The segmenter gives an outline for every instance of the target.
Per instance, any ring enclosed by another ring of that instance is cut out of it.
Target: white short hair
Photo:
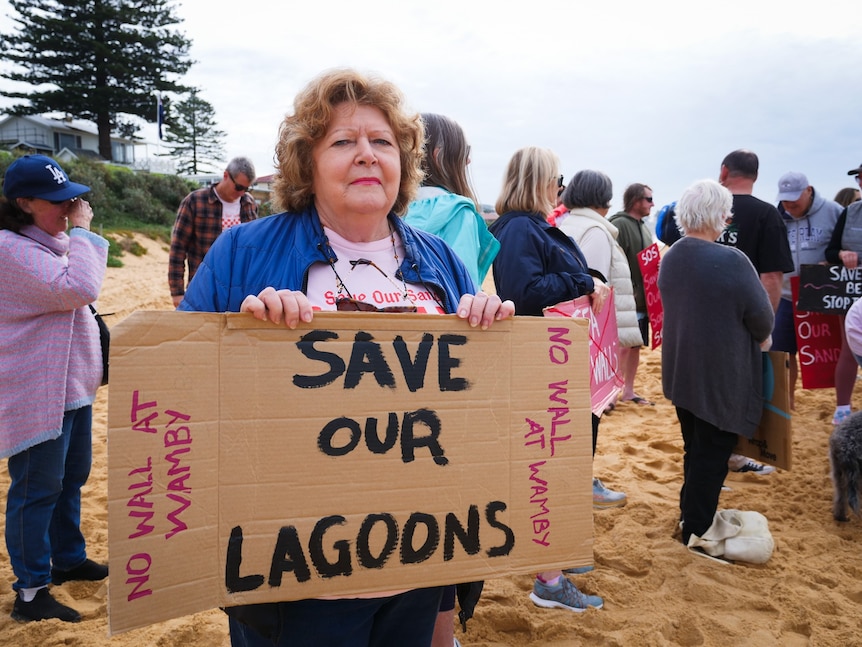
[[[731,215],[732,211],[733,198],[729,190],[713,180],[708,179],[697,181],[685,190],[678,201],[675,209],[677,221],[684,233],[722,231],[725,226],[727,217]]]

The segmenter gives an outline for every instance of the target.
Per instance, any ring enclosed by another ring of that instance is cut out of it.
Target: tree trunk
[[[100,112],[97,116],[97,121],[99,148],[99,153],[102,158],[109,161],[113,161],[111,139],[111,130],[110,117],[107,111]]]

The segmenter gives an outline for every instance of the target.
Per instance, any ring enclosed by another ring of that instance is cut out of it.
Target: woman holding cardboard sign
[[[315,310],[452,313],[483,329],[514,314],[514,305],[478,291],[464,265],[443,241],[405,225],[401,219],[419,186],[424,133],[420,116],[406,112],[401,93],[390,83],[349,70],[337,70],[316,78],[295,98],[294,113],[283,119],[276,148],[279,169],[274,188],[277,201],[287,212],[233,228],[216,240],[189,286],[179,310],[248,312],[259,318],[295,328],[300,321],[311,322]],[[233,645],[429,645],[443,587],[435,587],[336,600],[307,600],[231,608],[231,636]]]
[[[493,265],[494,280],[499,294],[512,299],[519,315],[542,316],[544,308],[589,294],[595,311],[600,311],[610,293],[609,287],[589,274],[587,262],[577,244],[557,228],[550,225],[544,216],[554,208],[561,181],[558,158],[551,150],[528,146],[516,152],[508,164],[501,193],[496,204],[496,210],[502,216],[489,228],[501,243],[500,252]],[[560,570],[538,573],[530,598],[538,607],[561,608],[577,612],[603,607],[603,598],[582,593]],[[626,495],[606,489],[598,479],[593,479],[594,507],[598,500],[615,500],[615,506],[624,504]],[[594,449],[600,419],[593,414],[592,419]]]
[[[702,537],[713,524],[723,483],[728,471],[728,460],[740,436],[752,437],[759,423],[763,407],[761,347],[769,348],[774,319],[771,303],[751,262],[739,250],[715,243],[731,216],[732,194],[714,180],[701,180],[687,189],[676,204],[676,217],[685,235],[668,250],[662,260],[658,281],[664,309],[662,379],[664,395],[675,405],[684,443],[683,482],[680,494],[680,525],[683,543],[691,546],[690,539]]]

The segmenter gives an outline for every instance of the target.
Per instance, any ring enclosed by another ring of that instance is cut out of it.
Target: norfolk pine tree
[[[10,16],[17,27],[15,33],[0,33],[0,59],[14,64],[25,71],[4,71],[0,76],[34,86],[30,92],[2,91],[0,95],[28,101],[11,107],[11,112],[21,115],[57,112],[95,122],[98,129],[100,156],[112,160],[111,131],[123,125],[121,114],[135,115],[151,122],[155,119],[155,91],[184,92],[188,89],[174,80],[186,73],[193,62],[188,57],[190,41],[172,28],[180,22],[167,0],[9,0],[18,16]]]
[[[178,174],[197,174],[205,170],[213,170],[215,163],[224,160],[223,140],[226,134],[217,128],[214,109],[211,104],[198,96],[197,91],[193,90],[188,98],[171,106],[166,119],[167,129],[165,140],[172,148],[169,155],[176,160]]]

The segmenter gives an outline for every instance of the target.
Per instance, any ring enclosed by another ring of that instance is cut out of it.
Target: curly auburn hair
[[[425,136],[423,124],[419,113],[412,114],[407,111],[402,93],[394,84],[376,77],[364,75],[352,69],[341,69],[326,72],[310,82],[295,98],[293,114],[286,115],[280,126],[275,152],[277,172],[273,183],[274,201],[277,208],[292,212],[303,211],[314,203],[312,149],[326,134],[336,107],[345,103],[375,107],[382,111],[394,132],[400,152],[401,168],[401,180],[393,211],[398,215],[404,215],[410,202],[414,199],[423,175],[421,167]]]

